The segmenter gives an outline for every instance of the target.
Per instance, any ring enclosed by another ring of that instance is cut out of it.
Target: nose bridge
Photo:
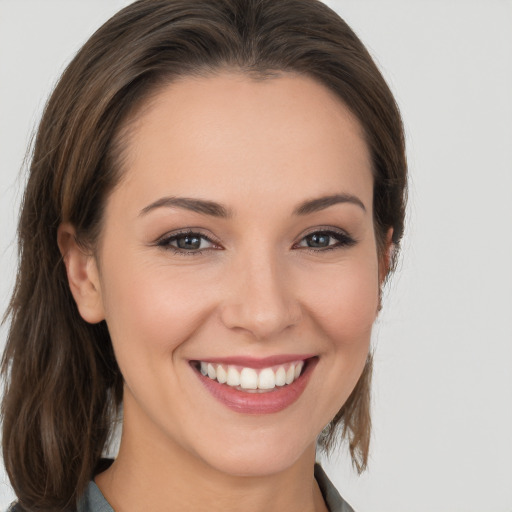
[[[257,248],[248,249],[243,253],[238,254],[233,263],[232,272],[229,278],[231,290],[226,299],[222,312],[222,320],[227,327],[243,329],[249,332],[257,339],[263,339],[271,337],[279,333],[288,327],[296,324],[300,321],[301,315],[300,306],[293,292],[293,288],[287,278],[286,263],[273,247],[259,244]]]

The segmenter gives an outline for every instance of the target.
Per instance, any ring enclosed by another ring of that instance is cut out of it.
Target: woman
[[[7,471],[19,499],[16,510],[292,510],[350,510],[315,462],[316,445],[329,449],[340,429],[359,472],[367,465],[369,439],[370,333],[380,306],[380,290],[391,268],[403,231],[406,167],[401,119],[391,93],[361,42],[337,15],[320,2],[305,0],[206,0],[200,1],[140,0],[121,11],[95,33],[67,68],[47,105],[38,133],[20,221],[21,264],[10,310],[12,321],[2,367],[7,380],[3,409],[3,450]],[[123,430],[118,456],[112,463],[101,458],[122,404]]]

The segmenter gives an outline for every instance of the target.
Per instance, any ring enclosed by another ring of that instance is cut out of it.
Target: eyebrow
[[[302,203],[294,210],[294,214],[301,216],[323,210],[336,204],[348,203],[353,204],[361,208],[366,213],[366,208],[363,202],[356,196],[349,194],[333,194],[335,195],[324,196],[311,200],[307,200]]]
[[[174,208],[180,208],[192,211],[198,213],[226,219],[233,216],[232,210],[216,202],[200,199],[181,197],[163,197],[143,208],[139,214],[140,217],[147,214],[152,210],[163,207]],[[348,194],[335,194],[304,201],[296,207],[293,213],[298,216],[302,216],[323,210],[333,205],[347,203],[356,205],[366,212],[366,208],[364,204],[358,197]]]
[[[228,218],[232,216],[232,213],[229,209],[218,203],[211,201],[192,198],[180,197],[163,197],[152,203],[141,210],[139,216],[145,215],[151,211],[160,207],[179,208],[186,209],[198,213],[221,218]]]

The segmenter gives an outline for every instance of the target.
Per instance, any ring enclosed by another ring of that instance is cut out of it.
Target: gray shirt
[[[330,512],[354,512],[352,508],[345,502],[328,478],[320,465],[316,464],[314,474],[327,506]],[[88,486],[84,495],[78,504],[77,512],[114,512],[112,508],[106,500],[100,490],[92,480]]]

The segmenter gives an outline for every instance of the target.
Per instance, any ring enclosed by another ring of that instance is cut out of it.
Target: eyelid
[[[321,226],[316,226],[307,230],[301,235],[301,239],[312,234],[320,232],[325,233],[329,232],[341,235],[352,238],[350,234],[345,230],[337,227],[325,225],[319,225]]]
[[[152,244],[165,249],[173,249],[176,253],[187,254],[199,254],[204,250],[212,250],[210,249],[218,250],[223,248],[213,235],[205,234],[202,228],[185,228],[169,232],[161,236]],[[189,250],[183,249],[170,245],[170,242],[186,235],[190,236],[194,235],[217,247],[210,247],[206,249]]]
[[[294,246],[302,250],[308,250],[314,252],[318,252],[340,248],[344,248],[351,247],[357,243],[357,240],[345,230],[331,226],[318,226],[301,235],[301,236]],[[299,243],[309,236],[318,233],[325,234],[335,239],[339,243],[320,248],[316,248],[304,246],[297,247]]]

